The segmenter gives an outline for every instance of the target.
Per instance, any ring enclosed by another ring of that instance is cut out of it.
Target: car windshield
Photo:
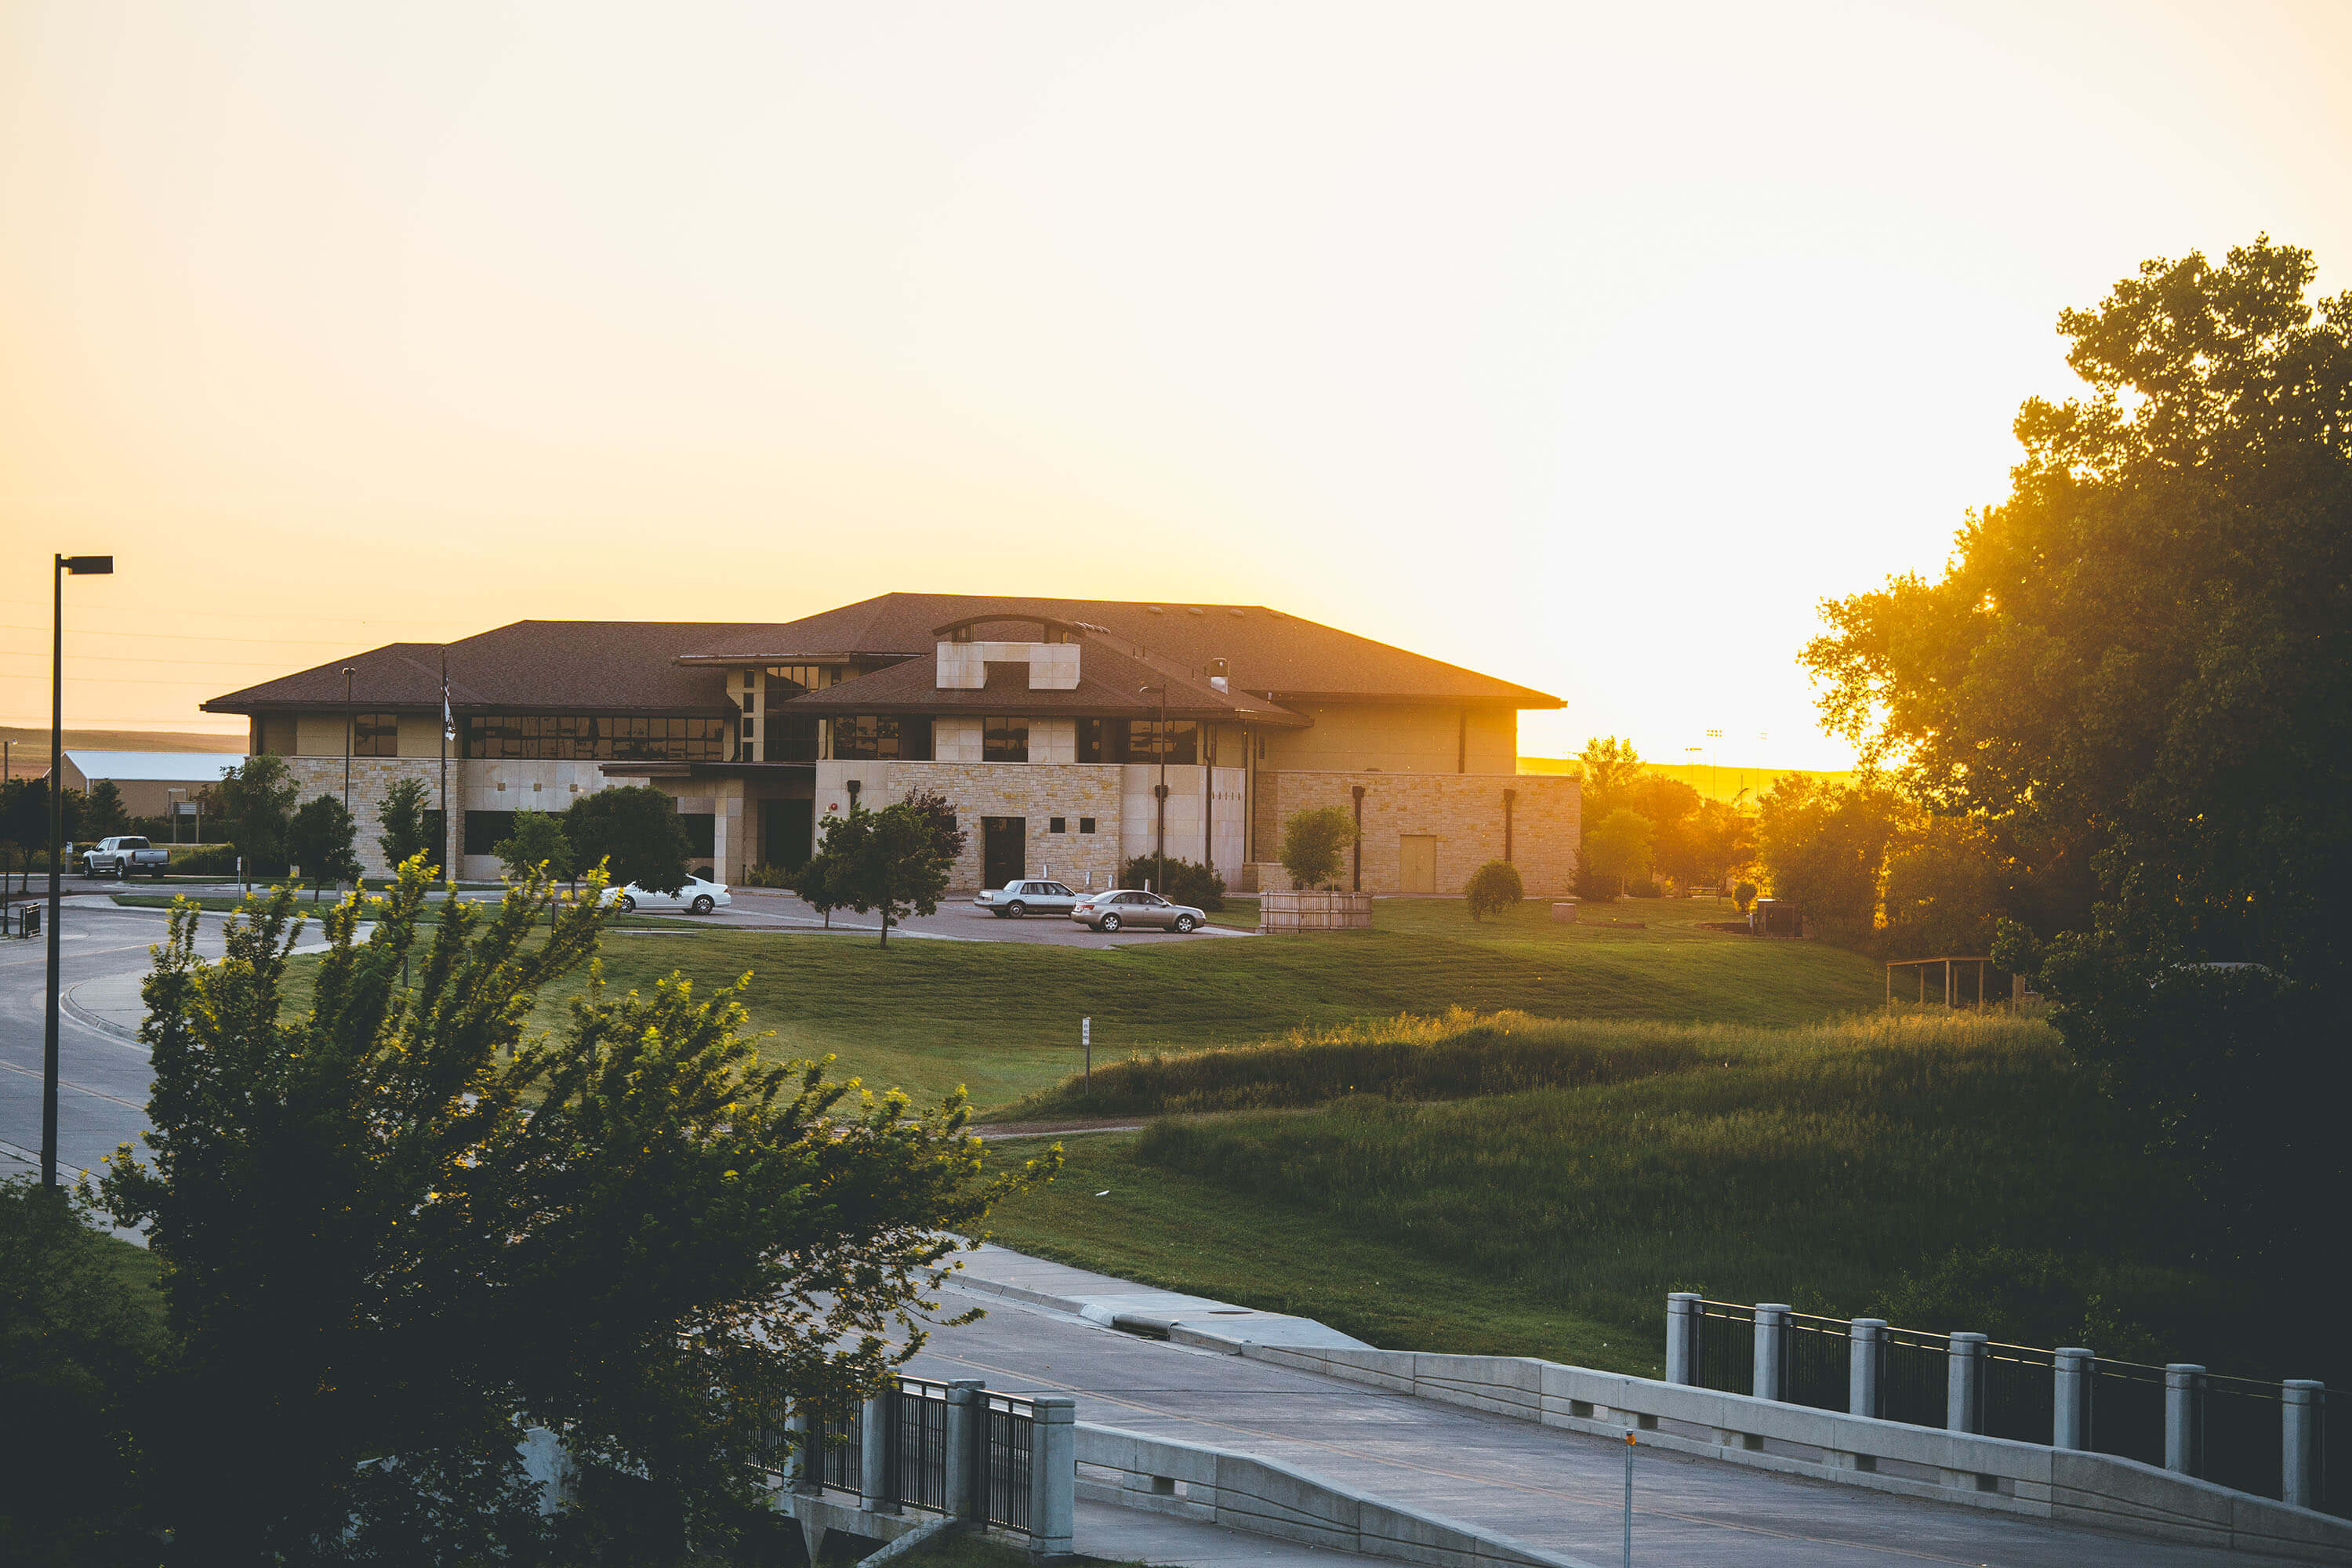
[[[127,837],[119,840],[119,847],[125,849],[135,849],[150,847],[148,841],[142,837]]]

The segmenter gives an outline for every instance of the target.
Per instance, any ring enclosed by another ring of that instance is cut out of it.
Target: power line
[[[342,616],[270,616],[221,612],[206,609],[201,612],[208,620],[231,619],[273,622],[305,622],[362,626],[383,625],[439,626],[443,626],[471,625],[475,623],[438,622],[421,619],[404,619],[392,623],[380,623],[364,619],[354,621]],[[99,613],[192,613],[177,607],[154,607],[110,604],[88,605],[89,610]],[[47,607],[47,601],[29,601],[0,598],[0,603],[37,608]]]
[[[207,668],[284,668],[281,661],[233,661],[201,659],[173,659],[167,662]],[[149,664],[167,661],[161,656],[103,656],[74,653],[68,657],[77,661],[129,662]],[[42,659],[50,658],[46,651],[0,649],[0,657],[19,657]]]
[[[351,639],[285,639],[260,637],[215,637],[199,634],[128,632],[71,626],[70,635],[86,636],[134,637],[156,640],[231,642],[253,645],[349,647],[352,646]],[[0,623],[0,629],[16,629],[46,633],[51,630],[49,626]]]

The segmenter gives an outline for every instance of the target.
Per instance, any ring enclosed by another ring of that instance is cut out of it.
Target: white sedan
[[[674,894],[648,890],[633,884],[605,890],[605,901],[614,903],[624,914],[643,910],[683,910],[698,914],[709,914],[715,909],[731,904],[731,897],[726,886],[691,874]]]

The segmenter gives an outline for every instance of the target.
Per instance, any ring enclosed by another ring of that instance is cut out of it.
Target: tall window
[[[362,713],[355,716],[352,749],[354,756],[397,756],[397,715],[386,713]]]
[[[1121,728],[1121,762],[1191,764],[1198,761],[1198,726],[1194,721],[1138,719],[1127,721]]]
[[[491,760],[668,761],[724,761],[730,725],[725,718],[691,716],[488,715],[465,721],[466,756]]]
[[[1025,762],[1029,760],[1028,725],[1025,718],[983,718],[983,760],[989,762]]]
[[[1080,763],[1101,763],[1106,761],[1106,731],[1108,721],[1098,718],[1076,720],[1076,761]]]

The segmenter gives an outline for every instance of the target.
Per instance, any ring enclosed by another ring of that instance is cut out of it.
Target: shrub
[[[168,869],[174,874],[228,877],[236,874],[237,864],[237,849],[232,843],[190,847],[172,853]]]
[[[1663,890],[1659,883],[1653,879],[1633,882],[1626,889],[1628,895],[1635,898],[1654,899],[1663,897]]]
[[[1525,894],[1523,881],[1515,866],[1507,861],[1490,860],[1480,867],[1472,876],[1465,890],[1467,908],[1474,920],[1481,920],[1487,914],[1497,913],[1523,900]]]
[[[1759,890],[1754,882],[1743,880],[1734,888],[1734,896],[1738,909],[1744,913],[1750,909]]]
[[[1574,880],[1574,890],[1580,900],[1591,902],[1614,901],[1620,895],[1620,887],[1616,878],[1596,869],[1588,864],[1580,863]]]
[[[1139,856],[1125,863],[1119,874],[1119,886],[1132,889],[1149,886],[1176,903],[1194,906],[1211,913],[1223,909],[1226,886],[1222,876],[1210,868],[1181,858],[1154,856]]]
[[[1303,809],[1286,821],[1279,859],[1300,889],[1328,887],[1337,879],[1343,850],[1357,842],[1359,833],[1351,814],[1341,806]]]
[[[783,867],[761,865],[749,868],[743,877],[743,884],[751,887],[789,889],[793,886],[794,870]]]

